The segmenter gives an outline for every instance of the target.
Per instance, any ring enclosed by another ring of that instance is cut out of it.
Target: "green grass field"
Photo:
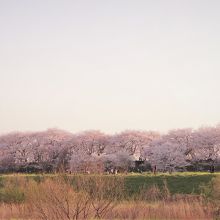
[[[128,175],[120,174],[115,177],[118,178],[124,178],[125,186],[125,194],[126,198],[132,197],[139,193],[140,189],[147,189],[155,185],[161,188],[164,186],[164,182],[166,182],[168,188],[171,194],[200,194],[202,189],[201,186],[209,186],[210,181],[216,176],[220,174],[220,173],[210,174],[211,173],[191,172],[174,173],[173,174],[159,173],[156,176],[150,173],[138,174],[126,174]],[[4,189],[4,183],[9,179],[23,178],[26,179],[32,179],[36,181],[41,181],[46,178],[54,178],[59,175],[53,174],[46,174],[42,175],[36,174],[10,174],[6,175],[0,175],[0,199]],[[80,174],[82,175],[68,175],[68,177],[72,179],[74,184],[74,180],[80,177],[83,178],[92,178],[100,175],[86,175]],[[113,178],[113,175],[102,175],[101,178]]]
[[[128,175],[126,178],[126,188],[132,193],[138,191],[138,189],[144,186],[147,188],[153,186],[151,185],[156,185],[161,188],[164,184],[164,181],[166,181],[168,187],[171,194],[177,194],[175,193],[184,194],[200,194],[201,192],[201,186],[206,186],[210,183],[211,179],[217,175],[219,175],[219,173],[214,174],[206,173],[195,172],[191,173],[189,172],[185,172],[187,173],[179,173],[167,174],[161,173],[156,175],[156,176],[151,174],[139,175]]]

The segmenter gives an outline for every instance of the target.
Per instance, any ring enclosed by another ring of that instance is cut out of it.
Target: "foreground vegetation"
[[[0,179],[0,219],[9,219],[13,218],[26,219],[127,219],[218,219],[219,215],[220,185],[220,174],[196,173],[188,173],[162,174],[155,175],[149,174],[109,175],[23,175],[16,174],[6,175],[2,175]]]
[[[74,175],[67,175],[71,181],[73,186],[76,180],[82,178],[88,181],[95,178],[95,177],[99,176],[104,179],[114,178],[119,179],[123,179],[125,185],[124,194],[124,198],[126,197],[127,199],[138,194],[141,188],[149,188],[156,185],[161,189],[166,181],[166,183],[168,188],[171,194],[201,194],[202,190],[201,186],[208,186],[211,180],[215,177],[219,175],[220,177],[220,173],[212,174],[205,172],[189,172],[177,173],[179,172],[171,174],[163,173],[159,173],[156,175],[149,173],[138,174],[136,173],[113,175],[99,175],[95,174],[91,175],[78,174]],[[44,175],[36,174],[10,174],[6,175],[0,175],[0,186],[4,186],[4,182],[10,179],[16,179],[20,178],[29,179],[35,180],[36,182],[40,182],[48,178],[54,178],[61,175],[57,174],[42,174]]]

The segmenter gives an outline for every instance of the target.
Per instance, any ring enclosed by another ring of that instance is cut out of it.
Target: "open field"
[[[0,219],[10,219],[14,218],[25,219],[100,219],[217,219],[219,214],[220,184],[220,174],[198,173],[177,173],[169,174],[159,173],[156,176],[145,172],[145,174],[98,175],[76,175],[46,174],[42,175],[36,174],[12,174],[0,176]]]
[[[180,173],[166,174],[160,173],[162,174],[157,174],[156,176],[151,174],[141,175],[129,175],[126,179],[127,186],[130,191],[133,192],[137,191],[141,186],[151,187],[152,185],[156,185],[160,187],[160,189],[163,185],[165,180],[167,183],[167,185],[171,194],[181,193],[182,194],[200,194],[201,192],[200,186],[203,185],[207,185],[211,180],[215,176],[220,174],[199,173],[193,172],[194,173],[189,173],[185,172],[187,173]]]
[[[156,175],[149,173],[138,174],[134,173],[125,175],[126,174],[112,175],[98,175],[94,174],[90,175],[79,174],[75,175],[67,175],[70,179],[74,180],[78,178],[82,178],[82,177],[86,179],[95,177],[100,176],[103,178],[123,178],[125,182],[125,187],[126,193],[130,196],[134,195],[134,194],[139,192],[142,187],[149,188],[155,185],[160,188],[164,185],[164,181],[166,182],[168,187],[171,194],[178,194],[176,193],[185,194],[201,194],[201,186],[207,186],[213,178],[220,175],[220,173],[211,174],[206,172],[184,172],[182,173],[175,173],[171,174],[163,173],[159,173]],[[3,182],[8,179],[15,178],[33,179],[38,182],[44,179],[49,178],[54,178],[60,174],[42,174],[44,175],[36,174],[10,174],[6,175],[0,175],[0,186],[4,186]]]

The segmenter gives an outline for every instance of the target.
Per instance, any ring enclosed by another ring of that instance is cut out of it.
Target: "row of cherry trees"
[[[188,166],[196,166],[202,161],[208,163],[217,163],[220,159],[220,126],[214,127],[204,127],[196,130],[190,129],[179,129],[170,131],[166,134],[160,134],[156,132],[132,131],[126,131],[113,135],[108,135],[98,131],[86,131],[81,133],[75,134],[60,130],[52,129],[42,132],[34,132],[26,133],[16,132],[0,136],[0,172],[35,172],[39,171],[46,172],[66,171],[71,172],[101,172],[105,170],[115,168],[126,171],[132,168],[135,160],[140,160],[152,166],[157,166],[158,170],[183,169]]]

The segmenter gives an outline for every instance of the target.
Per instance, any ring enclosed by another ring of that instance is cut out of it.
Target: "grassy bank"
[[[27,175],[22,174],[2,175],[0,178],[0,219],[9,219],[13,218],[28,219],[113,219],[204,219],[217,219],[220,213],[219,205],[220,193],[220,174],[198,173],[179,173],[167,174],[161,173],[156,175],[148,174],[106,175],[34,175],[35,174]]]
[[[175,193],[182,194],[200,194],[201,192],[201,187],[199,186],[207,186],[213,178],[220,174],[218,173],[214,174],[206,173],[201,173],[197,172],[191,173],[192,172],[187,172],[185,173],[181,173],[165,174],[161,173],[156,175],[156,176],[151,174],[139,175],[128,175],[126,178],[126,187],[128,191],[132,194],[136,192],[141,188],[144,186],[147,188],[153,186],[151,185],[156,185],[160,188],[164,185],[164,181],[166,182],[168,187],[171,194],[177,194]]]
[[[131,197],[139,193],[142,188],[147,189],[153,186],[157,186],[161,189],[164,185],[165,181],[171,194],[200,194],[202,189],[201,186],[208,186],[212,179],[216,176],[220,175],[220,173],[210,174],[211,173],[191,172],[187,172],[185,173],[177,173],[169,174],[159,173],[155,175],[148,173],[141,174],[137,174],[117,175],[118,176],[110,175],[68,175],[66,176],[72,180],[73,187],[77,179],[83,179],[89,181],[95,178],[100,177],[104,179],[110,179],[114,178],[119,179],[124,179],[125,189],[124,188],[125,197]],[[35,181],[40,182],[48,178],[56,178],[59,174],[46,174],[42,175],[36,174],[10,174],[6,175],[0,175],[0,193],[4,190],[4,186],[8,179],[9,180],[22,179],[26,180],[30,179]]]

